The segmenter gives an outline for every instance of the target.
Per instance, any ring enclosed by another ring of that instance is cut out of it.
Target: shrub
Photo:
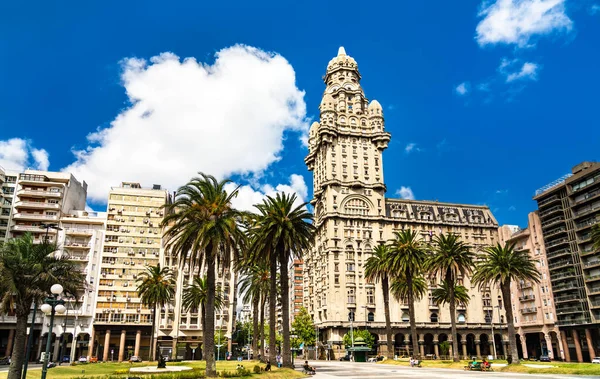
[[[253,372],[257,374],[260,374],[261,373],[262,369],[259,365],[255,365],[253,368]]]

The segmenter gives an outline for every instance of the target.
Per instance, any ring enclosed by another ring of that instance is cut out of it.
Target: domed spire
[[[336,56],[345,56],[346,54],[346,52],[343,46],[340,46],[338,50],[338,55]]]

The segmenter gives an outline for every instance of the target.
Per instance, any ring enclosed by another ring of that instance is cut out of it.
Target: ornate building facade
[[[384,127],[383,109],[376,100],[368,101],[360,84],[361,77],[355,60],[340,48],[337,56],[329,62],[324,79],[326,87],[320,107],[320,121],[312,124],[309,133],[309,153],[305,160],[309,170],[313,172],[315,221],[317,234],[314,246],[304,257],[304,301],[318,328],[320,342],[336,358],[344,353],[343,337],[351,327],[369,330],[374,335],[378,352],[383,353],[386,349],[385,322],[382,290],[380,284],[367,282],[364,278],[364,265],[375,247],[392,239],[394,232],[409,228],[419,232],[424,241],[430,241],[438,233],[457,233],[477,251],[498,241],[498,225],[488,207],[425,201],[386,199],[382,153],[387,147],[391,137]],[[496,305],[502,305],[497,288],[485,288],[481,291],[470,284],[469,278],[462,278],[463,283],[469,290],[471,301],[467,306],[459,306],[457,311],[459,354],[465,356],[481,356],[493,354],[494,344],[499,355],[504,355],[506,341],[506,325],[491,325],[505,315],[492,314]],[[440,355],[439,344],[446,340],[451,341],[449,309],[444,306],[439,306],[430,300],[431,292],[437,285],[439,278],[429,277],[429,294],[415,304],[421,355]],[[410,354],[408,306],[391,298],[390,307],[396,354]],[[348,321],[351,314],[354,322]]]

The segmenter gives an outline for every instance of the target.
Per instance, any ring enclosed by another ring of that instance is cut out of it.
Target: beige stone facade
[[[528,215],[528,228],[521,229],[504,225],[499,230],[500,239],[502,244],[506,242],[514,244],[517,251],[523,250],[527,251],[532,259],[536,261],[537,268],[540,273],[540,282],[536,283],[528,281],[513,282],[511,289],[511,301],[515,307],[514,318],[519,348],[519,357],[526,359],[538,358],[542,355],[547,355],[552,359],[564,359],[564,349],[558,328],[550,278],[550,274],[542,232],[541,223],[538,212],[533,212]]]
[[[386,344],[383,298],[380,284],[366,282],[364,278],[364,265],[374,247],[391,239],[393,232],[408,228],[418,231],[424,241],[430,241],[433,236],[442,233],[457,233],[477,251],[498,241],[498,225],[489,208],[482,206],[385,198],[386,189],[384,178],[382,153],[387,147],[391,137],[384,127],[383,109],[376,100],[368,102],[360,84],[361,77],[355,61],[340,48],[338,55],[330,61],[324,79],[326,87],[320,107],[320,121],[312,124],[309,133],[309,153],[305,160],[309,170],[313,172],[315,220],[317,234],[314,248],[304,255],[304,303],[312,315],[319,330],[319,339],[335,357],[343,353],[342,338],[350,329],[349,313],[354,311],[353,327],[366,328],[376,336],[379,352],[385,352]],[[490,315],[498,301],[499,291],[495,288],[486,288],[481,292],[470,284],[469,277],[462,280],[471,295],[471,301],[467,307],[459,307],[457,314],[460,355],[466,356],[491,354],[493,349]],[[439,307],[426,297],[415,304],[421,355],[440,355],[438,343],[451,339],[448,307]],[[392,299],[390,307],[396,354],[410,354],[408,307]],[[496,325],[495,331],[498,354],[503,356],[507,327]],[[432,276],[429,280],[430,292],[437,284],[439,279]]]

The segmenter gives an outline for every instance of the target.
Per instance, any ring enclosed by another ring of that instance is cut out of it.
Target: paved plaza
[[[480,378],[484,376],[494,378],[519,378],[521,377],[531,379],[556,379],[554,378],[566,379],[598,378],[598,376],[568,375],[542,374],[531,374],[513,373],[462,371],[462,370],[435,368],[413,368],[406,366],[391,365],[370,363],[345,362],[333,361],[310,361],[309,364],[317,368],[317,374],[312,377],[316,379],[323,378],[339,378],[350,379],[373,378],[384,378],[388,379],[403,378],[426,378],[441,379],[464,378]]]

